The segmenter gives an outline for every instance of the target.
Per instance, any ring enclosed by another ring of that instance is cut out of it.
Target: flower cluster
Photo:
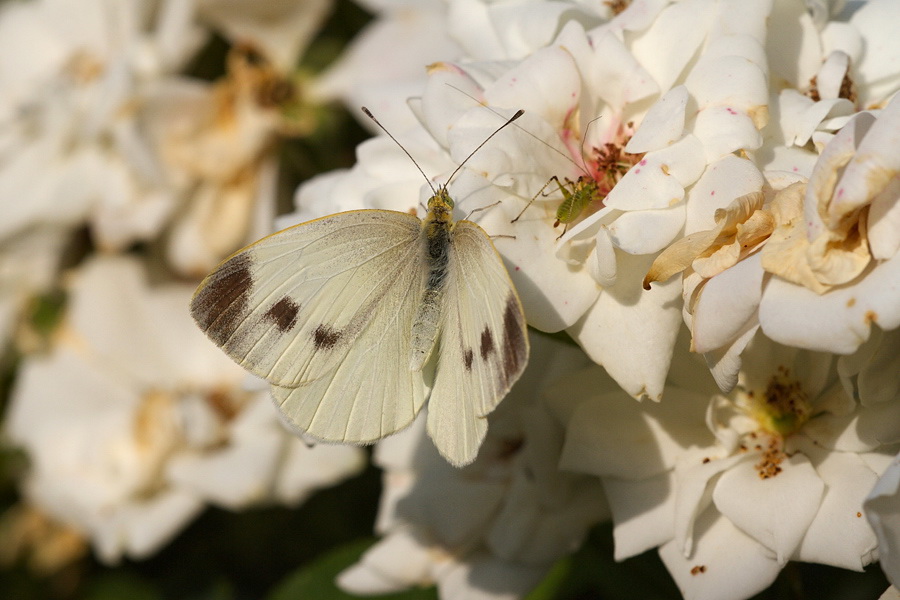
[[[610,506],[618,559],[656,548],[685,597],[746,598],[768,587],[790,559],[860,570],[881,556],[889,575],[896,572],[896,473],[888,468],[900,442],[900,399],[894,369],[900,317],[898,145],[900,141],[899,44],[883,25],[899,16],[897,4],[876,0],[851,7],[825,2],[664,2],[589,3],[528,1],[512,3],[455,0],[415,10],[417,23],[443,22],[443,29],[421,28],[446,54],[429,64],[418,94],[403,87],[393,103],[411,108],[397,139],[439,184],[464,162],[450,184],[459,217],[476,221],[491,235],[515,282],[532,329],[567,333],[594,363],[536,391],[563,431],[558,474],[580,473],[601,479]],[[416,487],[425,466],[384,464],[405,474],[384,498],[383,542],[340,580],[349,590],[375,592],[435,579],[444,597],[460,597],[458,567],[442,566],[441,551],[467,563],[469,592],[495,598],[514,593],[479,576],[485,554],[436,533],[450,516],[434,513]],[[430,191],[391,140],[380,136],[360,146],[356,168],[325,175],[300,188],[291,223],[361,206],[416,212]],[[386,73],[398,49],[382,36],[405,22],[396,10],[385,9],[380,20],[334,73],[330,85],[346,98],[385,104],[383,83],[409,79],[401,67]],[[386,547],[432,548],[427,562],[401,566]],[[526,114],[470,156],[518,108]],[[505,524],[501,510],[482,531]],[[381,84],[352,77],[358,73],[375,73]],[[572,507],[570,527],[582,514]],[[488,544],[489,557],[505,556]],[[522,564],[510,555],[507,570]],[[479,462],[494,452],[486,445]]]
[[[157,551],[209,503],[234,510],[265,502],[297,503],[312,491],[354,473],[362,466],[362,456],[356,447],[310,446],[289,434],[281,425],[264,386],[247,386],[245,372],[217,349],[193,324],[185,308],[195,286],[178,284],[148,288],[142,266],[135,258],[95,258],[81,268],[69,290],[70,298],[64,324],[54,334],[57,338],[49,354],[31,359],[21,369],[5,425],[7,438],[27,451],[32,466],[24,483],[26,499],[88,538],[102,560],[114,563],[124,556],[140,559]]]

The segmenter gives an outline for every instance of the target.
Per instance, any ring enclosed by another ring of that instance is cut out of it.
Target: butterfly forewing
[[[375,306],[367,329],[358,336],[340,363],[325,375],[309,383],[293,388],[273,386],[273,395],[283,414],[293,426],[322,440],[361,443],[373,442],[410,424],[421,409],[428,391],[421,371],[411,370],[406,359],[409,352],[412,320],[424,286],[421,276],[422,269],[413,266],[397,273],[399,278],[391,291],[401,302],[383,302]]]
[[[458,467],[474,460],[487,429],[486,415],[492,411],[519,377],[527,364],[529,350],[526,323],[520,302],[501,259],[484,231],[477,225],[468,221],[459,221],[454,225],[442,317],[439,358],[428,410],[428,431],[442,455]]]
[[[335,370],[347,360],[361,355],[370,360],[385,360],[377,354],[379,344],[392,348],[407,343],[408,332],[376,330],[370,325],[388,312],[399,314],[415,309],[416,294],[421,294],[425,270],[419,244],[420,220],[414,216],[392,211],[365,210],[342,213],[286,229],[270,236],[231,256],[203,281],[191,303],[191,311],[199,326],[239,364],[276,385],[292,388],[322,379],[341,381]]]

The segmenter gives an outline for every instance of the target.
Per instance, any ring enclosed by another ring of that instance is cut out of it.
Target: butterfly
[[[453,203],[445,184],[433,190],[424,220],[407,213],[384,210],[355,210],[327,216],[279,231],[231,255],[203,280],[191,301],[191,313],[201,329],[234,360],[254,374],[267,380],[282,418],[294,428],[322,441],[371,444],[409,425],[428,402],[427,431],[441,455],[454,466],[472,463],[487,432],[487,415],[497,406],[525,369],[530,349],[522,305],[501,259],[487,234],[473,221],[452,219]]]

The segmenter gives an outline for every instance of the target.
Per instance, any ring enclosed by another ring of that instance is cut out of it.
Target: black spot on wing
[[[198,290],[191,303],[191,313],[201,329],[205,332],[212,341],[221,346],[226,344],[236,329],[245,319],[248,313],[249,298],[253,283],[251,270],[252,258],[248,252],[243,252],[231,258],[210,274]]]
[[[471,367],[473,362],[474,356],[473,350],[469,348],[464,351],[464,363],[466,371],[471,371]]]
[[[338,330],[333,329],[321,323],[313,333],[313,338],[314,344],[317,350],[327,350],[333,348],[338,342],[342,336],[342,333]]]
[[[285,296],[273,305],[265,314],[265,318],[275,324],[278,329],[283,333],[291,330],[296,323],[300,306],[290,298]]]
[[[481,334],[480,352],[482,360],[487,360],[488,358],[495,350],[494,345],[493,336],[487,325]]]
[[[505,378],[510,386],[516,380],[524,368],[527,357],[527,342],[525,338],[523,317],[520,306],[514,295],[510,295],[507,302],[503,320],[504,333],[503,354],[503,370]]]

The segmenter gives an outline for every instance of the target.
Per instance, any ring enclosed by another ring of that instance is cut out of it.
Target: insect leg
[[[531,205],[536,199],[540,195],[547,195],[542,192],[549,186],[551,182],[555,182],[559,187],[562,192],[563,190],[564,198],[566,193],[564,189],[557,176],[553,175],[544,185],[532,198],[515,218],[509,222],[514,223],[518,221],[524,213]]]

